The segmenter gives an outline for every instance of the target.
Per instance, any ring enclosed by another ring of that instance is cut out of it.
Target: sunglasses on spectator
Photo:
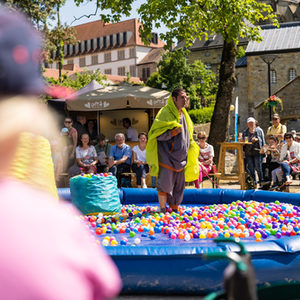
[[[72,121],[64,121],[64,123],[72,123]]]
[[[272,118],[272,120],[278,120],[278,118]]]
[[[292,137],[285,137],[285,139],[292,139]]]
[[[201,140],[202,139],[206,139],[206,137],[200,137],[197,139]]]

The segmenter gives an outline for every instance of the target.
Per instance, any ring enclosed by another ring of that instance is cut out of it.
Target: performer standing
[[[158,176],[157,188],[160,207],[161,211],[165,212],[167,203],[173,210],[177,211],[179,206],[182,202],[185,184],[185,181],[188,182],[196,180],[199,174],[198,162],[199,148],[193,139],[193,124],[185,108],[187,97],[185,91],[180,88],[176,88],[169,97],[167,105],[162,108],[157,115],[148,134],[149,139],[146,150],[147,163],[151,166],[151,176]]]

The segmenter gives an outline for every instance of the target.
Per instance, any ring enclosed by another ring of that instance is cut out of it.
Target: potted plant
[[[275,95],[270,96],[268,99],[267,98],[264,102],[263,107],[264,109],[268,107],[271,107],[274,113],[276,113],[276,108],[278,104],[279,104],[281,108],[281,112],[283,109],[283,104],[281,99]]]

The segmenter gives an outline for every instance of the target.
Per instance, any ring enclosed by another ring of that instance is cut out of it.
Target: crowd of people
[[[68,172],[70,177],[83,173],[93,173],[110,172],[118,178],[118,186],[132,186],[129,177],[122,174],[136,173],[136,183],[138,188],[147,188],[146,175],[151,171],[146,158],[146,149],[148,138],[147,133],[143,132],[138,133],[136,129],[132,126],[129,118],[123,118],[123,124],[126,129],[126,133],[116,133],[114,145],[110,144],[103,133],[97,135],[94,120],[87,120],[85,116],[78,115],[75,124],[69,116],[64,119],[64,126],[61,131],[61,138],[64,145],[61,157],[58,153],[57,140],[53,144],[53,156],[56,173],[56,179],[59,184],[59,173]],[[239,141],[249,142],[244,147],[244,155],[245,169],[251,177],[255,186],[262,188],[266,186],[272,189],[283,184],[290,184],[292,180],[291,175],[299,170],[300,153],[299,138],[294,131],[287,133],[286,126],[280,123],[280,118],[279,114],[273,114],[272,123],[265,134],[253,117],[247,118],[247,128],[239,134]],[[198,158],[199,172],[194,184],[196,188],[200,188],[204,178],[215,172],[216,168],[214,164],[214,147],[207,143],[207,133],[201,130],[197,135],[197,141],[199,148],[199,154]],[[167,147],[168,157],[170,157],[170,150],[174,145],[174,140]],[[158,144],[167,137],[161,135],[158,139]],[[132,148],[126,142],[137,142]],[[155,180],[153,180],[152,187],[156,186]]]
[[[265,136],[262,129],[258,126],[257,121],[252,117],[248,117],[247,122],[248,127],[240,136],[240,141],[250,142],[244,146],[245,158],[245,169],[251,176],[254,182],[254,185],[265,189],[269,188],[273,189],[279,186],[292,184],[292,178],[291,174],[297,173],[300,169],[300,139],[296,134],[295,130],[288,132],[286,126],[280,123],[280,117],[278,114],[274,114],[272,120],[272,126],[269,127]]]

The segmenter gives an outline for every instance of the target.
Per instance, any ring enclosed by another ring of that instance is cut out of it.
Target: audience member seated
[[[65,146],[63,150],[63,156],[64,168],[62,169],[66,170],[74,163],[75,157],[75,153],[77,144],[78,136],[77,130],[73,127],[73,122],[71,118],[70,117],[66,117],[64,121],[65,128],[62,128],[61,135]]]
[[[284,135],[287,131],[287,130],[286,126],[281,124],[280,121],[280,117],[278,114],[274,114],[272,118],[272,126],[269,127],[267,131],[267,136],[271,136],[272,135],[277,137],[279,141],[283,140],[284,139]]]
[[[95,122],[92,120],[88,120],[87,125],[87,131],[89,135],[91,142],[92,145],[96,145],[97,141],[97,130],[95,126]]]
[[[280,154],[280,163],[284,178],[282,179],[284,180],[286,184],[291,184],[292,180],[290,174],[294,171],[300,170],[300,164],[299,166],[300,158],[300,144],[294,141],[293,135],[290,133],[286,133],[284,136],[284,140],[287,142],[282,146]]]
[[[281,170],[279,161],[280,157],[280,148],[278,138],[275,136],[269,136],[268,138],[267,136],[268,143],[261,148],[260,153],[266,155],[265,159],[265,163],[263,163],[263,169],[264,181],[267,182],[271,182],[272,187],[274,187],[278,185],[281,185],[282,179]]]
[[[137,130],[133,127],[131,125],[131,120],[128,118],[124,118],[123,121],[123,126],[127,129],[126,132],[127,140],[130,141],[134,141],[134,142],[138,141],[138,134]]]
[[[205,132],[204,131],[200,131],[197,136],[198,142],[199,148],[200,146],[199,159],[198,157],[199,163],[199,176],[198,180],[195,180],[194,183],[196,188],[199,188],[201,183],[202,183],[204,177],[208,175],[212,170],[213,160],[214,154],[214,150],[213,146],[207,143],[206,142],[207,136]]]
[[[149,167],[146,161],[146,154],[147,134],[143,132],[138,135],[139,144],[133,147],[132,152],[132,169],[136,174],[137,187],[140,188],[147,188],[146,181],[146,175],[149,171]]]
[[[131,147],[126,144],[125,143],[125,137],[123,133],[117,133],[115,136],[115,142],[116,144],[111,147],[110,155],[108,163],[109,170],[113,175],[117,177],[118,183],[118,187],[122,187],[122,178],[121,174],[124,173],[129,173],[131,168],[131,160],[132,152]],[[129,185],[131,184],[127,184],[125,185]]]
[[[106,140],[105,135],[100,133],[97,139],[97,143],[95,146],[96,152],[98,157],[97,172],[99,173],[104,172],[108,172],[108,159],[110,155],[110,151],[112,146]]]
[[[69,173],[70,177],[77,175],[81,173],[89,174],[91,173],[95,174],[97,170],[96,165],[98,162],[97,154],[94,146],[90,144],[90,139],[88,134],[84,133],[80,138],[80,145],[76,147],[76,163],[69,169]]]

